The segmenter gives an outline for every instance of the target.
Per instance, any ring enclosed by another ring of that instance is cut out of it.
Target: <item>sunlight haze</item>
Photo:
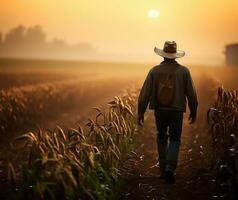
[[[48,36],[47,39],[60,38],[72,44],[83,42],[92,44],[97,50],[99,54],[95,55],[95,59],[118,61],[141,62],[151,62],[162,60],[153,53],[154,45],[162,48],[165,40],[174,40],[178,43],[178,48],[185,51],[186,55],[181,61],[185,63],[212,65],[222,65],[224,62],[224,53],[225,45],[238,42],[238,0],[202,0],[198,1],[184,0],[175,1],[169,0],[112,0],[108,1],[104,0],[72,0],[68,1],[64,0],[10,0],[6,1],[1,1],[0,6],[1,17],[0,22],[0,32],[5,34],[11,29],[19,25],[32,26],[39,24],[43,27]],[[158,13],[151,13],[152,17],[158,15],[156,20],[151,18],[149,13],[151,10],[158,11]]]

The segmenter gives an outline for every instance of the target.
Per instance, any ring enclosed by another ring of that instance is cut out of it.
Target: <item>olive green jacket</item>
[[[189,69],[179,64],[174,60],[166,60],[161,63],[150,70],[145,80],[138,99],[138,115],[143,116],[149,103],[149,108],[156,110],[161,109],[174,110],[186,112],[186,107],[187,101],[191,113],[195,114],[197,110],[198,102],[196,92],[193,81],[191,77]],[[175,69],[173,68],[177,67],[175,73],[175,81],[174,96],[173,101],[170,106],[165,107],[159,106],[157,100],[157,90],[158,76],[158,72],[163,71],[169,71]]]

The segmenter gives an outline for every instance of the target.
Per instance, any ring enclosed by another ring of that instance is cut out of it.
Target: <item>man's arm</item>
[[[185,93],[187,97],[188,101],[188,105],[190,110],[190,113],[189,120],[191,120],[190,123],[194,123],[196,119],[198,103],[196,91],[191,75],[189,70],[187,71],[186,84],[186,89]]]
[[[140,93],[138,100],[138,124],[141,126],[144,120],[144,114],[148,105],[151,96],[152,90],[152,85],[153,85],[152,81],[152,76],[151,71],[150,71],[147,76],[145,80],[141,90]]]

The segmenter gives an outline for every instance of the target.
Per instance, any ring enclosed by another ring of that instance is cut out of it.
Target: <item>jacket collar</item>
[[[176,60],[174,59],[167,59],[165,60],[160,63],[161,64],[178,64]]]

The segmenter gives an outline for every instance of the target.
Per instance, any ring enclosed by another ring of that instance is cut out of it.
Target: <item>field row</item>
[[[41,120],[48,120],[49,118],[53,118],[60,113],[78,108],[82,108],[96,100],[98,100],[104,96],[119,90],[125,86],[125,82],[118,80],[105,80],[85,81],[81,81],[78,79],[73,80],[69,80],[32,85],[21,87],[12,88],[8,90],[0,90],[0,131],[1,135],[6,134],[29,127],[33,126]]]
[[[28,159],[26,163],[22,166],[19,172],[16,171],[13,165],[9,163],[8,179],[17,197],[24,199],[97,199],[101,200],[114,198],[116,194],[115,190],[120,183],[118,178],[120,174],[119,167],[130,151],[133,137],[135,133],[136,123],[135,117],[137,96],[137,91],[124,92],[121,97],[116,96],[113,101],[109,102],[109,108],[105,112],[96,107],[97,113],[92,120],[90,118],[85,127],[79,127],[76,129],[71,129],[64,131],[59,127],[52,131],[32,133],[32,131],[19,137],[15,140],[24,142],[22,153],[26,154]]]

